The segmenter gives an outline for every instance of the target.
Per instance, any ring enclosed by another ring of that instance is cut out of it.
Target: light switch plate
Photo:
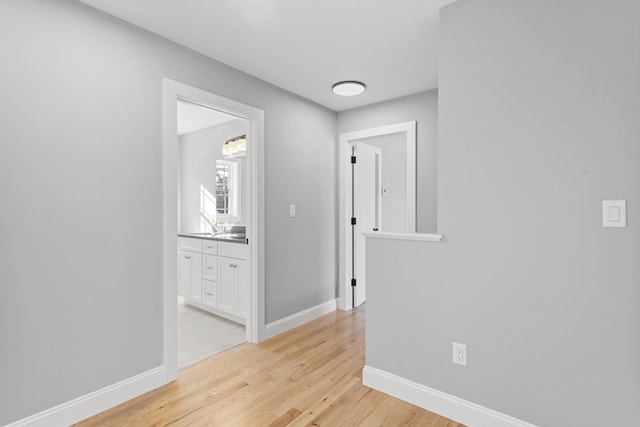
[[[290,204],[289,209],[289,217],[292,218],[296,217],[296,205],[294,204]]]
[[[603,227],[627,227],[626,218],[626,200],[607,200],[602,202],[603,208]]]

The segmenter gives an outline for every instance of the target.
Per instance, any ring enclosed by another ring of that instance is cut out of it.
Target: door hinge
[[[351,162],[352,164],[356,164],[356,156],[351,156]]]
[[[351,279],[351,286],[353,287],[357,286],[356,283],[356,279]]]
[[[356,225],[356,219],[357,218],[353,217],[351,219],[351,225]]]

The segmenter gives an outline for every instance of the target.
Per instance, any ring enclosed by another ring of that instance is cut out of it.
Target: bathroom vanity
[[[229,234],[178,234],[178,293],[185,298],[186,303],[238,323],[245,324],[250,301],[249,285],[250,281],[249,254],[249,246],[244,236]]]

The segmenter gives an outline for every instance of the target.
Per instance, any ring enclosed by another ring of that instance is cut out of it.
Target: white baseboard
[[[165,367],[161,366],[117,383],[46,410],[7,425],[6,427],[66,427],[111,408],[165,384]]]
[[[285,332],[310,321],[336,310],[337,306],[337,300],[334,299],[299,312],[274,322],[267,324],[265,328],[265,340]]]
[[[363,370],[363,384],[367,386],[460,423],[464,424],[470,427],[537,427],[534,425],[517,419],[507,415],[462,399],[411,381],[378,369],[366,365]]]

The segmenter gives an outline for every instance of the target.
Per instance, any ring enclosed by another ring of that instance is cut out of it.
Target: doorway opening
[[[339,213],[340,217],[339,232],[339,275],[341,279],[339,309],[347,310],[361,306],[366,302],[366,255],[364,250],[366,233],[416,233],[416,121],[403,123],[341,134],[339,141]]]
[[[250,210],[251,196],[247,187],[246,136],[249,126],[248,120],[178,98],[177,103],[178,167],[178,289],[177,299],[178,369],[182,368],[240,344],[246,341],[246,316],[244,312],[249,297],[247,277],[236,277],[222,273],[228,263],[244,268],[251,262],[247,255],[241,259],[221,256],[220,241],[242,246],[247,244],[246,233]],[[242,230],[238,238],[215,237],[226,236],[226,229]],[[227,146],[243,137],[243,145],[231,151]]]
[[[265,335],[264,294],[264,112],[259,109],[165,78],[163,92],[163,209],[164,353],[165,383],[177,379],[178,361],[178,295],[185,299],[186,305],[200,310],[200,314],[213,314],[226,320],[244,325],[244,334],[240,334],[240,339],[255,343],[261,342]],[[187,108],[206,118],[197,119],[180,117],[180,109]],[[200,121],[200,129],[184,132],[183,125]],[[188,364],[189,360],[181,359],[180,366]],[[220,344],[230,348],[234,343]],[[213,125],[211,120],[220,120]]]

